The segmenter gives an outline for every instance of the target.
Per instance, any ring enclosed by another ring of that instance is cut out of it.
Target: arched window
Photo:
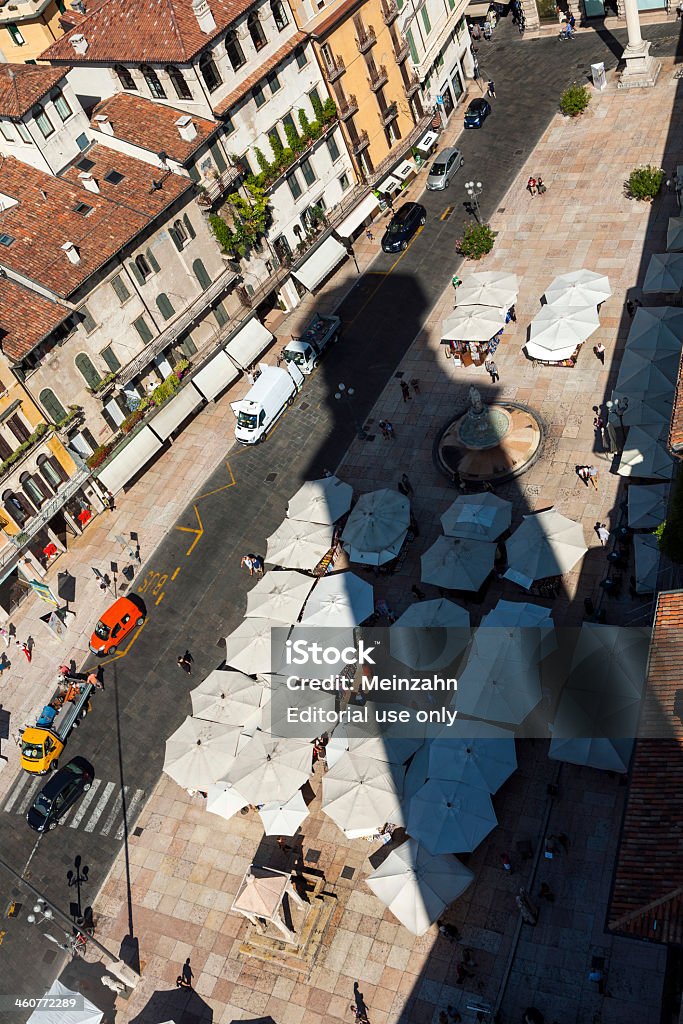
[[[235,30],[230,30],[226,35],[225,40],[226,52],[233,70],[236,71],[247,62],[240,44]]]
[[[165,69],[172,83],[178,98],[188,100],[192,100],[192,93],[180,69],[172,65],[168,65]]]
[[[47,498],[51,497],[51,493],[48,489],[44,481],[39,478],[34,478],[29,472],[25,472],[19,477],[19,482],[24,492],[35,506],[39,509]],[[45,487],[45,493],[42,491]]]
[[[15,522],[21,527],[35,514],[35,510],[23,493],[10,490],[6,490],[2,496],[2,502],[6,510]]]
[[[157,306],[164,320],[170,320],[175,314],[175,310],[168,296],[164,293],[160,293],[156,299]]]
[[[155,70],[150,66],[145,64],[141,66],[140,70],[143,76],[153,98],[166,99],[166,94]]]
[[[139,254],[134,261],[143,280],[152,275],[152,271],[148,261],[145,255]]]
[[[95,367],[87,354],[83,353],[79,353],[75,358],[75,363],[76,367],[83,377],[87,385],[91,390],[95,390],[102,379],[100,374]]]
[[[54,423],[59,423],[68,416],[66,410],[51,389],[45,389],[40,392],[40,402],[50,419]]]
[[[261,49],[266,44],[267,40],[260,22],[258,12],[254,11],[249,16],[247,20],[247,26],[254,46],[257,51]]]
[[[43,454],[38,457],[37,462],[38,468],[40,473],[50,486],[57,490],[64,481],[64,477],[56,469],[53,463],[56,462],[59,467],[62,474],[64,474],[64,470],[53,456],[51,461],[47,455]]]
[[[277,29],[281,31],[287,26],[288,22],[287,13],[281,0],[271,0],[270,5]]]
[[[219,73],[211,53],[207,52],[201,58],[199,64],[199,69],[210,94],[220,87],[222,80]]]
[[[54,133],[54,127],[41,104],[37,104],[32,110],[32,117],[36,122],[40,131],[44,138],[47,138]]]
[[[197,259],[192,263],[193,271],[201,287],[204,289],[208,288],[211,284],[211,279],[201,259]]]
[[[129,69],[122,65],[118,64],[113,68],[119,79],[121,86],[124,90],[137,90],[136,84]]]

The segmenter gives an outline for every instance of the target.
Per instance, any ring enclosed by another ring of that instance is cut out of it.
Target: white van
[[[291,405],[304,380],[303,374],[295,364],[289,362],[286,369],[263,364],[259,365],[260,375],[243,400],[230,404],[237,418],[235,433],[237,441],[246,445],[258,443],[265,440],[270,429],[287,407]]]

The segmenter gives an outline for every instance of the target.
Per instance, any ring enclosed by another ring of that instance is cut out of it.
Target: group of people
[[[528,180],[526,189],[530,194],[531,196],[540,195],[544,195],[547,190],[547,188],[543,181],[542,177],[540,175],[535,178],[532,175]]]
[[[242,557],[240,563],[240,567],[248,570],[250,576],[259,575],[263,575],[264,571],[264,560],[262,556],[249,553]]]

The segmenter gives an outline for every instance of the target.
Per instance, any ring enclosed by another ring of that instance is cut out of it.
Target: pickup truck
[[[304,375],[309,375],[317,366],[321,355],[328,346],[336,342],[339,338],[341,323],[340,317],[333,315],[321,315],[316,313],[301,336],[292,338],[282,351],[281,358],[296,365]]]
[[[59,686],[48,703],[44,706],[34,726],[25,729],[21,737],[21,767],[34,775],[41,775],[58,767],[58,759],[65,747],[69,733],[90,710],[90,698],[94,687],[84,681],[73,680]]]

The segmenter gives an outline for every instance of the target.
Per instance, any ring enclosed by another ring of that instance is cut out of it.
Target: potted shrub
[[[474,224],[470,223],[465,226],[463,238],[456,242],[456,248],[459,253],[469,259],[478,260],[490,252],[494,246],[495,234],[488,224]]]
[[[664,170],[650,165],[635,168],[630,174],[626,186],[626,193],[631,198],[648,202],[653,200],[659,192],[665,176]]]
[[[572,117],[580,116],[586,109],[590,102],[590,94],[586,86],[574,83],[561,94],[560,101],[560,110],[565,116]]]

